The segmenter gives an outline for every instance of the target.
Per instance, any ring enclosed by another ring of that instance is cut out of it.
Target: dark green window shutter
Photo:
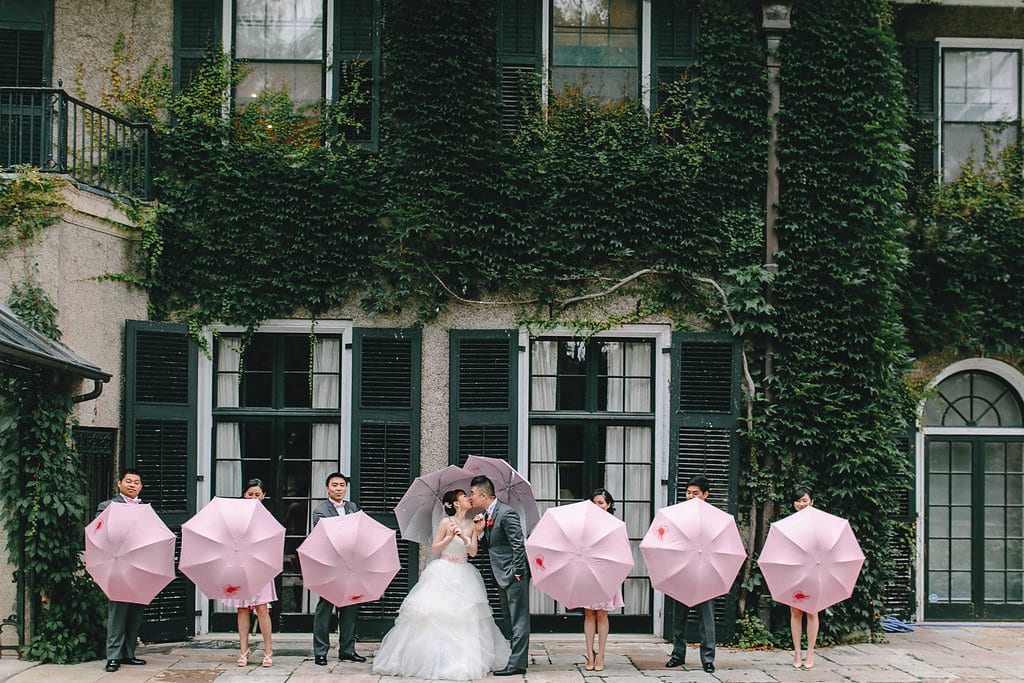
[[[523,116],[537,96],[539,84],[537,77],[540,67],[541,43],[541,0],[497,0],[498,20],[497,37],[499,72],[499,89],[502,133],[507,136],[513,135],[519,130]]]
[[[180,549],[180,525],[195,513],[196,449],[196,411],[198,346],[189,336],[184,325],[138,321],[126,321],[125,465],[139,470],[143,481],[142,499],[149,503],[178,538],[176,550]],[[180,572],[146,609],[142,634],[144,640],[163,642],[183,640],[194,635],[194,586]]]
[[[697,474],[705,474],[710,483],[708,502],[735,515],[737,505],[739,450],[738,433],[741,404],[741,375],[740,346],[730,335],[724,334],[678,332],[673,334],[670,429],[670,467],[669,502],[680,502],[685,499],[685,487],[689,478]],[[720,642],[731,642],[734,629],[735,596],[730,594],[716,600],[715,607],[718,638]],[[666,620],[666,638],[671,638],[671,618]]]
[[[175,9],[174,85],[179,90],[187,86],[202,62],[204,55],[210,50],[218,48],[221,44],[222,18],[222,7],[221,0],[175,0]]]
[[[0,29],[0,86],[15,87],[42,87],[44,83],[44,49],[45,33],[40,30]]]
[[[891,501],[888,512],[894,524],[888,543],[889,551],[893,564],[893,573],[888,584],[885,586],[883,595],[885,614],[890,614],[904,620],[911,620],[915,617],[916,603],[916,561],[914,555],[917,517],[915,513],[914,488],[911,482],[908,486],[895,488],[887,493],[886,500]],[[914,471],[914,432],[898,440],[899,449],[906,454],[909,471]]]
[[[421,331],[417,329],[374,329],[356,328],[353,333],[352,358],[352,495],[363,511],[387,526],[397,528],[393,509],[419,472],[420,416]],[[418,565],[418,545],[399,539],[399,551],[402,568],[380,600],[360,606],[360,635],[383,635],[392,625],[401,603],[415,579]]]
[[[904,89],[911,107],[908,130],[913,154],[912,158],[915,170],[922,172],[936,171],[937,164],[938,86],[938,48],[936,44],[907,44],[901,48],[901,57],[905,71]]]
[[[656,111],[663,99],[662,87],[678,80],[697,60],[697,33],[698,17],[694,0],[655,0],[652,4],[652,110]]]
[[[517,412],[518,330],[453,330],[450,334],[450,444],[449,461],[453,464],[463,464],[469,455],[476,455],[499,458],[515,462],[517,443]]]
[[[380,50],[380,5],[378,0],[337,0],[335,19],[334,75],[335,101],[359,99],[351,112],[356,124],[346,127],[342,132],[348,140],[375,147],[379,140],[378,122],[379,114]]]

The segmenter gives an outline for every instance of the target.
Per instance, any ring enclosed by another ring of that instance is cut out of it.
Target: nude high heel
[[[593,671],[595,666],[594,661],[594,652],[588,652],[586,656],[586,660],[585,671]]]
[[[247,649],[243,652],[241,652],[236,662],[237,666],[242,667],[246,666],[248,663],[248,656],[250,651],[251,650]]]
[[[602,671],[605,669],[604,662],[604,658],[603,654],[595,654],[595,662],[594,671]]]

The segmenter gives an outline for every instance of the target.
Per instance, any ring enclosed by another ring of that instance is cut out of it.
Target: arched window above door
[[[955,374],[940,382],[925,403],[925,425],[933,427],[1023,427],[1021,401],[1015,389],[1001,378],[988,372],[971,370]]]

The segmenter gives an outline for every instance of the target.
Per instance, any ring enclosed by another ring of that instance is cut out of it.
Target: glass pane
[[[1024,537],[1024,521],[1022,513],[1022,508],[1018,507],[1005,507],[1006,519],[1006,536],[1009,538],[1019,538]]]
[[[1020,540],[1006,540],[1006,565],[1008,569],[1020,570],[1024,568],[1024,543]]]
[[[948,538],[950,534],[949,523],[949,510],[945,507],[938,507],[934,506],[929,508],[928,520],[929,526],[929,538]]]
[[[311,439],[312,425],[305,423],[286,423],[285,428],[284,460],[309,460],[311,456]]]
[[[1005,598],[1006,602],[1021,603],[1024,599],[1024,576],[1019,572],[1009,572],[1005,575],[1006,583],[1006,593]]]
[[[984,500],[986,505],[1002,505],[1005,499],[1004,492],[1004,475],[985,475],[984,482],[985,480]]]
[[[970,505],[972,502],[972,477],[969,475],[953,475],[950,477],[951,489],[951,502],[955,505]]]
[[[928,446],[929,472],[940,473],[948,473],[950,465],[950,443],[943,441],[930,441]]]
[[[246,407],[270,407],[272,404],[272,375],[268,372],[254,372],[246,371],[243,375],[243,393],[244,399],[242,404]]]
[[[929,570],[947,570],[950,568],[949,559],[949,541],[931,541],[928,546],[928,566]]]
[[[971,598],[971,572],[951,572],[950,585],[951,600],[957,602],[970,602]]]
[[[299,373],[286,373],[283,378],[284,390],[284,407],[310,407],[312,403],[312,394],[310,382],[310,377],[306,371]]]
[[[1014,127],[1006,128],[983,124],[955,123],[944,123],[942,127],[943,135],[942,148],[943,180],[948,183],[954,180],[960,175],[961,169],[971,161],[978,162],[985,158],[986,135],[988,139],[990,152],[994,155],[1016,143],[1017,139],[1017,131]],[[967,423],[962,420],[950,420],[948,414],[945,426],[961,426]],[[991,419],[986,423],[993,424]]]
[[[997,442],[988,442],[984,444],[985,471],[988,473],[1002,473],[1006,471],[1006,464],[1004,444]]]
[[[947,603],[949,600],[949,572],[929,572],[928,579],[928,584],[929,602],[933,604],[940,603]]]
[[[971,531],[972,509],[968,507],[955,507],[951,509],[951,538],[970,538],[972,534]]]
[[[565,91],[567,87],[581,87],[586,94],[612,101],[639,97],[639,78],[638,69],[632,68],[569,67],[565,66],[552,68],[552,88],[557,91]]]
[[[985,539],[1002,539],[1005,534],[1005,523],[1004,508],[1000,507],[985,507]]]
[[[960,540],[954,540],[950,542],[950,567],[955,570],[970,571],[972,568],[972,544],[969,538]]]
[[[236,0],[236,35],[235,56],[244,59],[320,59],[322,55],[323,37],[322,0]]]
[[[951,472],[972,472],[972,453],[971,444],[966,442],[952,442],[951,447],[952,451]]]
[[[321,100],[323,85],[322,63],[267,63],[253,62],[249,64],[250,71],[236,87],[235,96],[236,106],[243,106],[254,100],[265,90],[284,90],[295,103],[308,104]]]
[[[1024,476],[1017,474],[1005,476],[1006,496],[1006,501],[1008,505],[1021,505],[1024,501],[1024,491],[1021,490],[1024,485]]]
[[[1007,457],[1007,472],[1018,473],[1024,472],[1024,443],[1018,442],[1010,442],[1005,444]]]
[[[291,371],[307,373],[311,370],[310,365],[310,341],[308,337],[292,335],[283,336],[284,358],[284,370],[287,372]]]
[[[946,121],[988,122],[1011,121],[1018,119],[1019,86],[1019,53],[1014,51],[952,50],[943,50],[944,76],[943,99],[943,113]]]
[[[1004,573],[1000,572],[986,572],[984,576],[984,585],[985,601],[1001,603],[1005,600]]]
[[[253,371],[271,371],[273,366],[274,339],[273,335],[263,334],[258,334],[253,337],[245,351],[244,369],[246,372]]]
[[[930,475],[928,479],[929,485],[929,499],[932,504],[939,505],[949,505],[949,476],[942,474],[939,475]]]

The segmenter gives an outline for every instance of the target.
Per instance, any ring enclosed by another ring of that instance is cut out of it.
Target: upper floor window
[[[1018,141],[1021,118],[1021,49],[991,49],[954,47],[942,49],[942,113],[941,142],[943,178],[947,182],[956,178],[967,162],[984,160],[986,152],[994,155]]]
[[[578,85],[609,100],[639,97],[650,110],[656,109],[663,86],[678,79],[697,59],[697,16],[694,0],[498,0],[498,59],[501,71],[502,127],[506,133],[513,133],[518,124],[517,116],[524,108],[524,98],[533,97],[533,92],[523,86],[539,73],[544,88],[561,89],[568,84]]]
[[[284,90],[297,105],[315,105],[324,100],[331,102],[344,98],[353,109],[350,113],[355,123],[344,131],[349,140],[374,146],[377,141],[377,90],[379,78],[379,0],[177,0],[175,66],[179,85],[185,83],[197,64],[201,51],[214,42],[209,37],[219,35],[219,41],[235,59],[244,60],[249,66],[249,72],[232,93],[236,107],[252,102],[267,90]],[[231,16],[230,25],[220,28],[219,16]]]

